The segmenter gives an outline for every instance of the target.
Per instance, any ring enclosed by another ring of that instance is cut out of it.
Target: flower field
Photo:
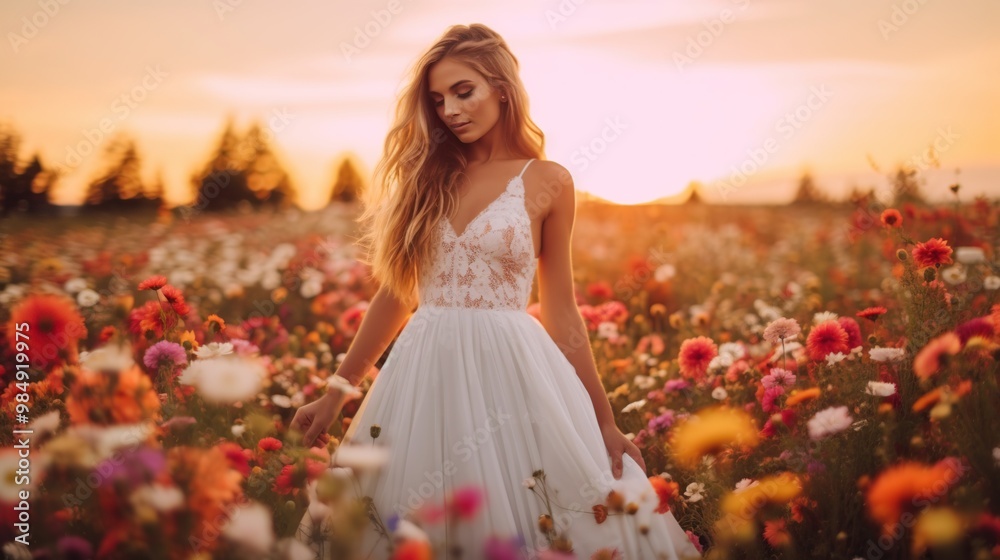
[[[707,558],[787,559],[1000,558],[1000,205],[983,200],[935,207],[866,205],[797,207],[609,207],[581,204],[574,232],[574,260],[579,306],[618,425],[642,449],[655,496],[616,486],[590,508],[599,523],[614,515],[674,515]],[[382,361],[376,363],[328,437],[309,450],[288,427],[296,408],[342,380],[335,374],[375,292],[352,244],[354,207],[336,203],[321,211],[170,218],[148,223],[71,218],[35,223],[11,219],[0,226],[0,392],[0,512],[4,553],[15,558],[364,558],[356,538],[365,523],[374,523],[400,559],[429,559],[441,544],[427,539],[423,529],[433,523],[460,523],[476,513],[483,495],[468,487],[409,518],[382,515],[354,491],[354,476],[378,476],[381,456],[377,429],[369,446],[350,446],[330,460]],[[558,502],[537,523],[550,545],[538,558],[576,558],[561,531]],[[463,558],[519,558],[514,536],[488,542]],[[525,473],[524,491],[544,495],[546,472]],[[621,558],[609,548],[595,558]]]

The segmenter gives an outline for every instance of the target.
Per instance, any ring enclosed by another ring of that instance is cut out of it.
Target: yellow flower
[[[740,409],[725,407],[712,407],[699,412],[680,424],[674,429],[670,444],[678,461],[692,468],[705,455],[714,454],[731,445],[754,447],[758,441],[758,430],[749,414]]]
[[[912,545],[914,557],[921,557],[927,548],[931,548],[950,545],[963,537],[964,533],[962,521],[958,514],[951,508],[942,507],[938,508],[929,508],[920,513],[914,526],[913,541]]]

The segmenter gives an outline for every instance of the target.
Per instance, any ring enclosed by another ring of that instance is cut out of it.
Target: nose
[[[446,97],[444,100],[444,112],[446,116],[450,117],[454,116],[458,114],[458,103]]]

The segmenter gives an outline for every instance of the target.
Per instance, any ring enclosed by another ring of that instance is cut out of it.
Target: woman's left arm
[[[571,174],[559,164],[546,161],[541,179],[542,187],[536,195],[540,201],[544,196],[553,200],[542,225],[542,248],[539,260],[539,291],[541,323],[574,368],[590,396],[602,435],[612,459],[612,469],[615,478],[620,477],[622,453],[628,453],[645,471],[645,465],[638,447],[617,428],[611,406],[597,371],[586,326],[575,299],[571,253],[571,242],[575,216],[575,190]]]

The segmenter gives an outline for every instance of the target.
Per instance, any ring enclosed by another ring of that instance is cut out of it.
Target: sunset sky
[[[834,3],[793,0],[590,0],[475,2],[453,0],[324,2],[241,0],[67,2],[49,16],[37,0],[12,0],[0,4],[6,46],[0,49],[0,118],[24,135],[23,158],[38,150],[46,164],[66,164],[74,169],[55,196],[58,203],[78,203],[98,164],[104,118],[111,133],[127,131],[137,139],[148,177],[162,170],[170,203],[187,202],[190,176],[203,165],[216,144],[227,115],[233,114],[240,129],[256,118],[272,126],[279,156],[292,175],[305,207],[317,207],[328,199],[336,156],[346,150],[357,154],[369,174],[377,159],[407,67],[452,23],[485,23],[503,35],[520,62],[533,117],[547,135],[547,158],[564,164],[580,189],[620,203],[639,203],[677,194],[692,180],[707,184],[706,199],[731,202],[783,202],[791,196],[795,178],[807,167],[819,178],[820,185],[839,197],[852,183],[885,188],[886,178],[870,169],[869,156],[886,172],[906,160],[926,167],[926,147],[937,144],[941,170],[928,169],[925,193],[940,200],[955,179],[964,185],[963,194],[1000,196],[1000,7],[998,0],[842,0]],[[750,172],[745,184],[731,177],[740,166]],[[77,162],[71,151],[99,146]]]

